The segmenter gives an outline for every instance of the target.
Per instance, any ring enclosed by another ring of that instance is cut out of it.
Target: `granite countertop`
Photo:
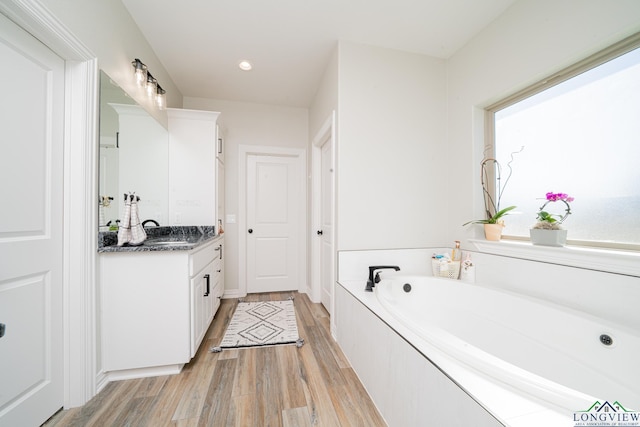
[[[140,245],[135,246],[127,244],[121,246],[117,246],[118,236],[117,231],[109,231],[99,232],[98,237],[98,253],[121,252],[142,252],[165,251],[186,251],[194,249],[203,244],[219,236],[215,232],[215,226],[161,226],[159,227],[146,227],[147,239]]]

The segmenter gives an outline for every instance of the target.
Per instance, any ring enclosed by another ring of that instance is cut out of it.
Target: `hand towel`
[[[131,234],[130,245],[138,245],[142,244],[147,237],[145,230],[141,223],[140,224],[138,205],[139,197],[131,195],[131,215],[130,220]]]
[[[125,194],[124,199],[125,203],[124,204],[122,220],[120,221],[118,233],[118,246],[122,246],[127,243],[131,240],[131,200],[129,194]]]

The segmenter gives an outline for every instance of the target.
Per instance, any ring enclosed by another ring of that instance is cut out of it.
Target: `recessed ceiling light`
[[[252,69],[252,65],[249,61],[245,60],[241,60],[238,65],[241,70],[245,71],[249,71]]]

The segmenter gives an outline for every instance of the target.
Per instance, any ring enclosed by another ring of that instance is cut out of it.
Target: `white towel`
[[[105,226],[105,221],[104,206],[101,201],[100,203],[99,201],[99,227],[101,227]]]
[[[131,198],[129,194],[125,194],[124,201],[125,201],[124,206],[122,219],[119,225],[118,236],[118,246],[122,246],[130,241],[132,236],[131,235]]]
[[[129,243],[132,245],[138,245],[142,244],[147,237],[146,233],[143,226],[140,222],[139,216],[138,205],[139,197],[133,196],[132,194],[130,223],[131,231],[131,238]]]

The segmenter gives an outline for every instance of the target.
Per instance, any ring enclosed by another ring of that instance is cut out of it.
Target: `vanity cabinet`
[[[102,333],[101,346],[101,368],[109,380],[178,373],[184,364],[189,362],[196,352],[219,306],[222,293],[222,237],[218,237],[190,251],[175,250],[146,252],[118,252],[102,253],[99,258],[101,307],[100,328]]]
[[[194,357],[219,306],[222,295],[222,288],[221,271],[222,273],[221,260],[222,246],[221,239],[217,239],[217,244],[209,247],[207,251],[203,251],[192,256],[190,262],[190,270],[193,274],[190,278],[191,331],[190,338],[190,356]],[[212,262],[210,256],[211,249],[215,253],[215,257]]]
[[[218,226],[216,191],[216,162],[223,153],[223,141],[218,141],[218,112],[167,108],[169,137],[169,224],[174,225],[193,224]]]

